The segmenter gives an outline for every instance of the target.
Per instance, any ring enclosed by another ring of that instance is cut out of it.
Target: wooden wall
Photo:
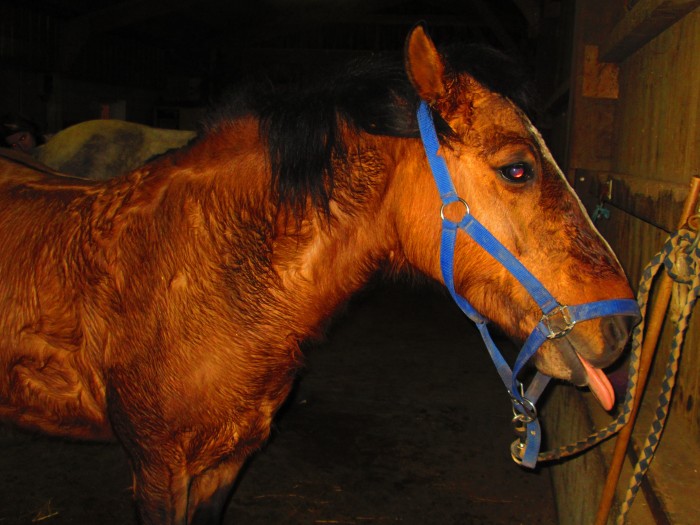
[[[614,128],[614,154],[612,160],[612,171],[627,173],[639,178],[687,185],[692,175],[700,176],[700,9],[699,7],[620,63],[620,98]],[[700,315],[696,310],[686,342],[680,376],[673,404],[674,414],[686,433],[692,436],[700,450],[700,341]],[[635,225],[632,221],[628,247],[638,245],[645,249],[630,251],[624,259],[629,266],[638,266],[650,252],[658,248],[658,229],[644,223]],[[659,209],[657,214],[662,217],[664,209]],[[662,343],[664,347],[668,347],[666,338]],[[676,213],[681,212],[676,201]],[[674,206],[671,200],[665,206]]]
[[[690,174],[700,174],[700,10],[696,9],[620,63],[620,95],[615,122],[612,167],[613,171],[626,172],[643,178],[686,183]]]
[[[661,246],[667,231],[675,228],[684,196],[681,188],[688,186],[693,175],[700,176],[700,9],[695,8],[640,48],[619,59],[619,96],[611,100],[613,117],[609,128],[602,130],[599,135],[610,138],[610,154],[601,163],[601,156],[589,155],[584,146],[574,147],[578,153],[569,166],[569,173],[578,168],[612,171],[605,178],[614,180],[611,200],[623,208],[615,210],[613,204],[611,220],[599,222],[601,231],[607,233],[623,263],[636,283],[641,269]],[[700,317],[696,317],[688,337],[679,387],[674,403],[678,418],[700,446],[700,397],[700,353],[696,351],[699,340]],[[590,121],[581,115],[577,122],[577,128],[590,126]],[[633,208],[641,208],[644,200],[649,203],[640,214]],[[579,146],[582,141],[572,134],[571,142]],[[620,194],[626,191],[631,193],[622,203]],[[638,2],[636,9],[654,2]]]
[[[598,220],[597,226],[614,248],[635,287],[645,265],[662,246],[669,232],[675,230],[692,177],[700,174],[700,1],[675,0],[641,0],[633,3],[605,0],[577,2],[568,118],[569,134],[566,166],[568,175],[589,209],[602,202],[610,213],[610,218]],[[688,523],[696,521],[700,506],[697,496],[700,492],[698,476],[700,448],[700,314],[697,307],[686,339],[668,425],[649,475],[648,495],[654,502],[640,503],[657,507],[655,523]],[[635,447],[639,447],[651,419],[664,368],[679,297],[673,296],[648,391],[635,432]],[[580,523],[593,522],[590,513]]]

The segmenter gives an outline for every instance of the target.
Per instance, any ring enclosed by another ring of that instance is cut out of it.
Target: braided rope
[[[680,230],[674,238],[669,240],[673,245],[672,250],[664,262],[669,276],[673,278],[675,287],[687,287],[687,297],[676,322],[667,367],[655,411],[655,418],[652,424],[629,483],[617,520],[617,525],[623,525],[643,479],[652,461],[661,437],[669,411],[672,394],[676,379],[681,351],[693,308],[700,294],[700,273],[698,272],[700,264],[700,246],[698,242],[700,233],[689,230]]]
[[[681,229],[668,238],[663,247],[651,260],[643,271],[638,290],[637,299],[643,320],[633,330],[629,362],[628,385],[625,399],[620,409],[618,416],[609,426],[592,433],[582,440],[548,451],[538,454],[538,461],[550,461],[565,458],[585,451],[615,435],[626,425],[630,417],[638,384],[639,366],[648,302],[653,280],[661,265],[672,259],[671,254],[680,250],[682,245],[686,255],[681,259],[686,265],[685,274],[698,264],[691,262],[693,257],[697,259],[700,253],[697,242],[693,243],[693,239],[698,234],[692,230]],[[688,319],[683,316],[687,310],[689,316],[695,300],[700,292],[700,285],[696,266],[693,293],[689,295],[676,331],[679,341],[674,336],[674,343],[679,352],[687,326]],[[668,382],[669,371],[664,382],[664,398],[662,411],[667,411],[676,371],[671,373],[671,383]],[[658,436],[663,427],[662,421],[657,437],[652,439],[658,443]],[[677,281],[678,277],[669,270],[669,274]],[[678,356],[673,361],[677,371]],[[646,467],[644,473],[651,460],[648,458]],[[641,472],[640,481],[645,474]],[[650,449],[652,456],[654,450]]]

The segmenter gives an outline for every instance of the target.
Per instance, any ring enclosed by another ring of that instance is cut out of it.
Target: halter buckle
[[[546,335],[547,339],[556,339],[564,337],[572,330],[577,321],[573,321],[569,312],[568,306],[560,305],[542,316],[541,322],[546,328],[549,333]]]

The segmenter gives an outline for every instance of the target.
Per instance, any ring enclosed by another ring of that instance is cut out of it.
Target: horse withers
[[[430,104],[440,140],[440,152],[472,213],[563,305],[633,297],[616,257],[593,227],[533,126],[511,99],[517,99],[517,87],[508,83],[505,66],[491,75],[473,51],[440,53],[420,25],[408,35],[404,65],[385,62],[355,64],[343,74],[318,86],[276,94],[250,90],[209,122],[207,131],[193,143],[110,182],[91,182],[48,175],[8,162],[0,163],[0,306],[0,417],[24,427],[71,438],[119,440],[130,458],[137,512],[143,524],[218,523],[241,464],[268,438],[272,418],[287,395],[302,360],[299,342],[319,334],[324,321],[384,263],[398,271],[413,269],[440,281],[440,199],[419,137],[415,113],[421,99]],[[540,321],[542,311],[510,273],[465,234],[455,241],[454,286],[479,312],[516,339],[524,339]],[[605,376],[598,371],[621,355],[629,330],[627,317],[609,316],[577,323],[565,337],[548,341],[535,354],[536,368],[547,374],[604,391]]]

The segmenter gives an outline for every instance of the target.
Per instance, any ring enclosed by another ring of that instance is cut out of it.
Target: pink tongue
[[[602,370],[595,368],[580,356],[578,356],[587,374],[588,380],[588,385],[591,391],[604,409],[610,411],[613,407],[615,398],[613,389],[608,379]]]

